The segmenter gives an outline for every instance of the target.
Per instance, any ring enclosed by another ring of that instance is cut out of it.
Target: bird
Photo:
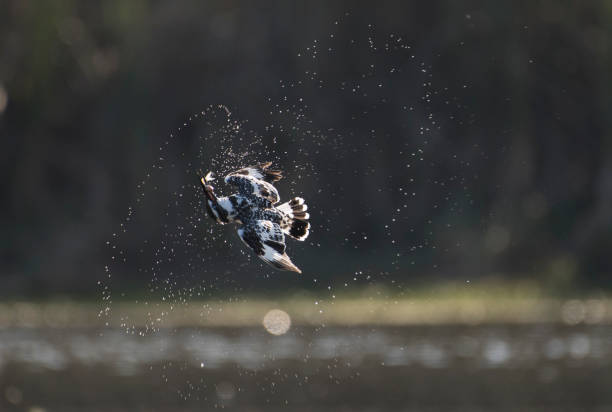
[[[237,231],[240,238],[259,258],[276,269],[303,273],[291,260],[287,254],[285,240],[287,236],[302,242],[308,237],[310,228],[308,208],[303,198],[297,197],[279,205],[280,196],[273,184],[282,178],[282,171],[269,169],[273,162],[265,162],[255,165],[242,168],[226,175],[223,182],[236,188],[238,192],[228,196],[217,197],[214,187],[209,183],[214,180],[213,173],[209,172],[200,179],[206,198],[206,210],[209,217],[221,224],[235,223],[239,225]]]

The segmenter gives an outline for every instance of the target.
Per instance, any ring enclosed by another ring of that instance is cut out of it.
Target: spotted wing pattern
[[[270,265],[277,269],[293,271],[301,274],[301,270],[292,263],[289,257],[285,252],[285,237],[279,225],[266,220],[256,220],[244,223],[238,230],[238,234],[244,243],[254,250],[257,256]]]
[[[246,196],[257,196],[262,197],[268,200],[273,204],[277,203],[280,199],[277,189],[270,183],[264,180],[259,179],[250,174],[243,174],[239,171],[228,174],[225,178],[226,183],[237,187],[239,194]],[[240,170],[248,170],[248,168]]]

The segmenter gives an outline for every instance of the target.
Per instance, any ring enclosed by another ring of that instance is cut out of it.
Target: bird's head
[[[213,180],[214,180],[214,178],[212,172],[208,172],[205,177],[201,177],[201,183],[205,192],[206,195],[209,200],[213,201],[215,200],[214,191],[214,187],[208,183]]]

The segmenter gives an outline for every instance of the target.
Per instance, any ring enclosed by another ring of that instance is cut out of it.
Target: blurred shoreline
[[[259,325],[267,312],[273,309],[281,309],[289,314],[292,324],[314,326],[324,325],[345,326],[379,325],[383,326],[510,324],[530,324],[547,323],[571,325],[584,324],[612,324],[612,298],[569,299],[551,298],[509,298],[449,297],[445,298],[413,299],[371,298],[323,299],[298,298],[268,299],[256,298],[230,302],[226,301],[190,301],[181,303],[149,302],[121,302],[108,305],[68,301],[35,302],[21,301],[0,304],[0,328],[74,328],[110,326],[128,329],[141,328],[184,327],[249,327]]]

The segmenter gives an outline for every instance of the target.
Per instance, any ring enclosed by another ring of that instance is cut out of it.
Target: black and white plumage
[[[270,170],[271,161],[254,166],[247,167],[228,174],[224,179],[225,183],[236,187],[237,193],[224,197],[217,197],[214,192],[214,188],[208,183],[212,180],[212,174],[208,173],[201,181],[207,198],[206,205],[207,212],[211,218],[222,224],[239,223],[238,234],[242,241],[252,249],[258,257],[277,269],[294,271],[300,273],[300,269],[293,264],[286,253],[285,236],[302,241],[306,239],[310,230],[309,215],[304,199],[297,197],[277,206],[280,199],[279,194],[273,183],[281,179],[282,175],[280,171]]]

